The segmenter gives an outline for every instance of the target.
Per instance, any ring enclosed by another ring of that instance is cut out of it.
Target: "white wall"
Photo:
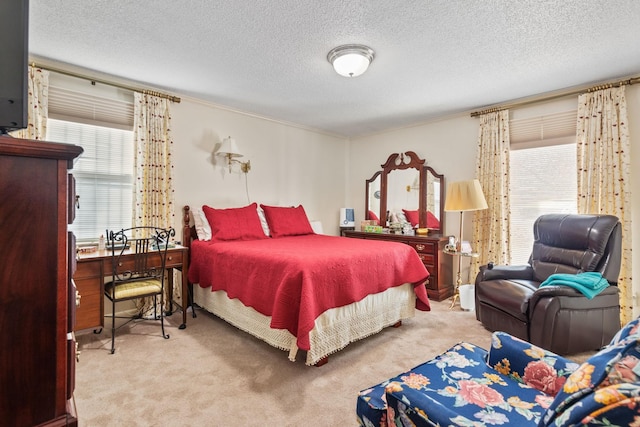
[[[183,98],[181,103],[175,103],[171,105],[173,147],[174,183],[176,208],[174,226],[177,230],[181,230],[183,206],[199,207],[206,204],[219,208],[244,206],[251,202],[285,206],[302,204],[310,220],[321,220],[325,234],[338,234],[339,210],[346,203],[345,190],[348,140],[289,125],[232,111],[193,99]],[[251,160],[251,171],[245,176],[235,164],[231,175],[222,160],[214,155],[214,151],[226,136],[233,136],[244,156],[241,161]],[[248,184],[249,200],[247,196],[245,184]]]

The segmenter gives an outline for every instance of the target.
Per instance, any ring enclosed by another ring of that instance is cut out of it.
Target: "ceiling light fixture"
[[[347,77],[357,77],[365,72],[374,58],[374,51],[370,48],[364,45],[356,44],[347,44],[335,48],[330,51],[327,56],[328,61],[332,64],[336,72],[341,75]]]

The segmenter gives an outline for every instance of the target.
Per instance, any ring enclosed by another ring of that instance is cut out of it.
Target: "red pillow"
[[[440,229],[440,223],[439,221],[432,212],[428,211],[427,212],[427,228],[434,229]]]
[[[250,240],[262,239],[269,238],[265,234],[261,226],[257,211],[257,204],[255,202],[247,206],[239,208],[217,209],[204,205],[202,208],[211,227],[211,241]]]
[[[402,209],[408,222],[410,222],[413,227],[414,225],[414,227],[419,224],[419,217],[418,210],[408,210]]]
[[[262,204],[260,205],[264,212],[271,234],[273,238],[298,235],[315,234],[310,224],[305,211],[302,205],[295,207],[283,207],[267,206]]]
[[[379,221],[379,219],[377,215],[371,210],[368,211],[369,220]]]

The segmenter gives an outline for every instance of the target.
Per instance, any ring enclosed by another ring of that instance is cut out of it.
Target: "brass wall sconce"
[[[241,171],[245,174],[249,172],[251,168],[250,161],[243,162],[236,159],[239,157],[243,157],[243,155],[238,148],[235,140],[229,136],[223,140],[222,145],[215,155],[222,157],[226,157],[229,170],[231,172],[233,163],[239,163]]]

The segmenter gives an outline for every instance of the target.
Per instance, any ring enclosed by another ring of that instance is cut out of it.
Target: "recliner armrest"
[[[528,385],[553,397],[559,392],[567,377],[578,368],[579,364],[561,356],[520,339],[507,333],[498,331],[492,334],[492,344],[487,356],[487,365],[502,374],[508,376],[517,381]]]
[[[571,287],[559,285],[552,286],[539,287],[530,298],[529,301],[529,306],[532,313],[534,308],[537,305],[538,301],[544,298],[565,297],[569,297],[586,298],[581,292]],[[618,294],[619,290],[616,286],[609,286],[601,291],[599,295],[609,295]]]
[[[488,268],[485,264],[485,266],[481,266],[478,274],[476,278],[476,284],[482,281],[508,279],[533,280],[533,268],[529,265],[497,265],[492,268]]]

